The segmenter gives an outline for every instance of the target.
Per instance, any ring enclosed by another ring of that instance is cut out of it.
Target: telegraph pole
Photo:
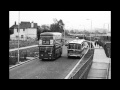
[[[65,44],[65,28],[64,30],[64,46]],[[64,28],[64,27],[63,26],[63,28]]]
[[[91,21],[91,32],[92,30],[92,19]],[[90,42],[91,40],[91,33],[90,35]],[[92,43],[91,41],[90,48],[91,50],[91,45]]]
[[[19,10],[18,17],[18,64],[19,62],[19,37],[20,25],[20,12]]]
[[[91,20],[91,32],[92,30],[92,20],[90,19],[85,19],[87,20]],[[91,41],[91,33],[90,35],[90,43]],[[90,44],[90,50],[91,48],[91,42]]]

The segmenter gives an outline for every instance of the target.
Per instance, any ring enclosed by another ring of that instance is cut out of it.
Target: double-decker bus
[[[76,39],[74,40],[69,42],[68,45],[68,58],[73,57],[77,57],[81,58],[85,53],[88,49],[89,47],[87,40],[81,39]]]
[[[45,32],[40,34],[39,45],[39,59],[49,59],[54,60],[62,55],[62,44],[63,46],[62,41],[62,33],[56,32]]]

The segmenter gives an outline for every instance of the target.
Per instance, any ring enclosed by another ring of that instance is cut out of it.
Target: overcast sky
[[[94,30],[96,28],[101,28],[105,27],[105,29],[108,29],[108,23],[109,25],[109,30],[112,30],[110,29],[111,25],[111,11],[20,11],[20,22],[22,21],[26,21],[38,23],[38,25],[48,24],[49,25],[53,23],[54,22],[53,19],[56,18],[58,20],[62,19],[65,25],[65,29],[76,29],[83,30],[84,28],[88,30],[91,30],[91,19],[92,21],[92,29]],[[9,27],[13,25],[16,20],[17,23],[18,25],[18,18],[19,12],[17,11],[9,11]],[[90,20],[85,20],[88,19]]]

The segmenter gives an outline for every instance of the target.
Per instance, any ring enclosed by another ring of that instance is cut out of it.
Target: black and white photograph
[[[111,11],[9,11],[9,79],[111,79]]]

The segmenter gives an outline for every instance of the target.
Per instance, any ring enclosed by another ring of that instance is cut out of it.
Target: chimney
[[[31,23],[31,28],[33,28],[34,27],[34,23],[32,21]]]
[[[15,23],[14,25],[16,25],[16,20]]]

